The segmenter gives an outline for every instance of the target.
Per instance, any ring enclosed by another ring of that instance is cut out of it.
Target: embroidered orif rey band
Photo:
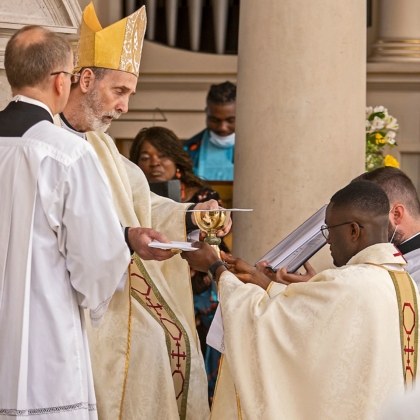
[[[187,402],[191,363],[191,350],[188,336],[183,326],[162,296],[150,277],[138,256],[134,253],[130,268],[131,292],[132,297],[138,301],[161,326],[165,334],[168,351],[168,355],[171,366],[172,375],[180,420],[184,420],[186,416]]]
[[[398,304],[400,332],[402,361],[405,388],[408,391],[414,388],[417,370],[418,350],[418,308],[417,297],[413,282],[409,275],[405,272],[398,272],[388,271],[392,279],[396,291]]]

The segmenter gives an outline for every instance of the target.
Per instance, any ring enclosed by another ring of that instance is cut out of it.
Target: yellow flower
[[[377,145],[381,144],[385,144],[386,143],[386,139],[379,133],[376,133],[375,136],[376,141],[375,139],[375,141]]]
[[[388,166],[392,167],[399,168],[399,162],[394,157],[390,155],[386,155],[384,158],[384,166]]]

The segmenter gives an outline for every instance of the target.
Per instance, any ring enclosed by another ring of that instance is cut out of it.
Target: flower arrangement
[[[392,166],[398,168],[399,164],[397,160],[389,154],[384,156],[382,150],[386,145],[394,148],[397,144],[395,140],[396,132],[399,127],[397,119],[388,114],[388,110],[382,106],[374,107],[366,107],[366,170],[371,171],[379,167],[386,166]]]

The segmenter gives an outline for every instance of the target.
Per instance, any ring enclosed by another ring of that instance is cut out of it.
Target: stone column
[[[255,208],[253,213],[234,214],[233,253],[253,263],[329,200],[333,193],[346,185],[351,179],[364,171],[365,130],[366,48],[366,0],[343,2],[333,0],[266,0],[263,5],[251,0],[243,0],[241,4],[238,65],[238,81],[234,195],[234,207]]]
[[[420,2],[417,0],[382,0],[380,6],[379,39],[373,49],[373,54],[369,61],[383,61],[420,62]]]

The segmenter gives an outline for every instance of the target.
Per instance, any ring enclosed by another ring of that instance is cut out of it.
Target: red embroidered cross
[[[177,354],[172,350],[171,354],[172,358],[177,357],[177,365],[176,363],[177,368],[181,368],[180,359],[182,357],[184,361],[186,358],[185,350],[181,355],[179,351],[180,343],[178,342],[177,341],[176,345],[178,348]]]
[[[148,301],[147,306],[155,311],[155,312],[159,317],[159,318],[163,315],[158,311],[163,309],[162,305],[161,305],[158,303],[157,305],[153,305],[153,304],[150,298],[148,297],[146,297],[147,303]]]

